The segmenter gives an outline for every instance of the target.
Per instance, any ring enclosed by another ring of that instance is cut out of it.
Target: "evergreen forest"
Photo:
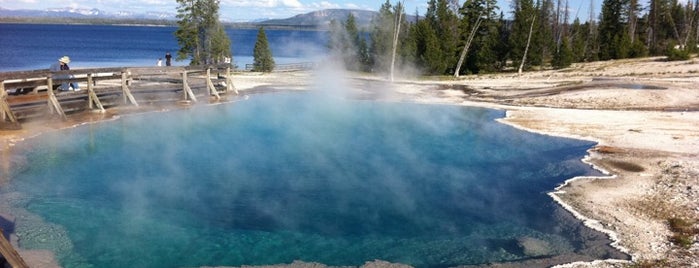
[[[426,14],[412,16],[410,22],[400,0],[394,4],[386,0],[368,29],[359,30],[352,15],[342,22],[333,21],[330,26],[329,48],[341,59],[347,69],[392,74],[394,68],[406,68],[410,66],[425,75],[452,75],[475,74],[569,67],[572,63],[653,56],[666,56],[670,60],[684,60],[697,51],[699,40],[699,0],[682,1],[674,0],[650,0],[643,4],[636,0],[603,0],[599,16],[593,17],[594,7],[591,0],[590,15],[582,22],[577,13],[572,15],[569,0],[511,0],[511,14],[505,14],[497,5],[497,0],[468,0],[462,3],[458,0],[429,0]]]

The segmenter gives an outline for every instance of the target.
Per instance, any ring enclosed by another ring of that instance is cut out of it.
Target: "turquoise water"
[[[186,267],[228,265],[257,265],[287,263],[297,260],[335,265],[358,265],[377,259],[423,267],[434,267],[516,261],[584,253],[589,258],[607,258],[614,252],[587,249],[578,223],[561,222],[560,209],[545,193],[572,176],[596,173],[579,160],[593,143],[526,133],[493,121],[504,113],[480,108],[346,100],[316,93],[289,93],[255,96],[236,103],[125,117],[118,120],[46,134],[23,144],[28,165],[18,169],[0,195],[13,206],[18,217],[16,231],[24,248],[55,250],[63,267]],[[522,239],[534,239],[548,246],[537,255],[521,245]]]

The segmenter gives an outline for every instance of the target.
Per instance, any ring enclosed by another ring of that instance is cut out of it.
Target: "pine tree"
[[[480,34],[478,37],[475,49],[476,57],[472,64],[473,73],[491,72],[495,72],[500,70],[505,61],[504,56],[500,56],[499,49],[507,50],[506,45],[506,39],[502,39],[502,33],[504,20],[502,20],[497,14],[499,9],[495,0],[486,0],[484,1],[486,13],[487,14],[482,23]]]
[[[366,39],[358,29],[354,15],[351,12],[348,16],[346,21],[341,25],[334,20],[330,22],[329,41],[329,47],[334,56],[341,60],[344,64],[347,70],[358,71],[365,71],[369,70],[370,62],[369,48],[367,44]]]
[[[410,38],[415,41],[415,49],[416,65],[420,67],[425,74],[443,74],[448,66],[444,60],[444,55],[436,32],[432,27],[432,23],[427,20],[421,20],[412,27],[411,36]]]
[[[508,22],[504,17],[504,13],[501,12],[498,20],[495,27],[497,27],[496,37],[493,37],[496,39],[494,49],[493,47],[493,52],[495,59],[492,63],[493,68],[488,70],[497,71],[503,70],[506,66],[507,61],[510,55],[511,47],[510,48],[509,38],[511,33],[510,28]]]
[[[533,33],[532,42],[530,45],[530,55],[528,55],[527,60],[531,65],[536,65],[542,67],[550,61],[554,52],[555,54],[556,45],[555,38],[552,30],[554,23],[553,21],[555,13],[553,11],[554,8],[552,0],[539,0],[536,5],[536,9],[538,14],[536,17],[534,29],[536,29]]]
[[[570,30],[571,45],[572,55],[572,62],[583,62],[586,60],[585,53],[588,34],[587,26],[585,24],[581,24],[579,19],[577,17],[573,23]]]
[[[461,73],[480,73],[481,70],[492,71],[496,70],[497,59],[495,50],[498,45],[500,35],[496,16],[496,12],[498,8],[495,0],[470,0],[465,2],[461,10],[461,22],[460,26],[461,38],[459,47],[465,50],[468,46],[468,55],[466,55],[464,65],[465,68],[461,69]],[[468,43],[471,33],[474,33],[472,43]],[[460,69],[458,65],[456,69]]]
[[[687,11],[693,15],[687,16],[693,19],[690,21],[688,29],[687,42],[688,51],[694,53],[699,52],[699,47],[697,47],[699,44],[699,0],[695,0],[694,2],[688,2],[687,7]]]
[[[178,28],[174,33],[180,47],[177,58],[179,60],[190,58],[190,65],[211,64],[215,64],[223,62],[225,57],[230,57],[231,53],[230,48],[230,41],[219,21],[219,0],[177,0],[178,5]]]
[[[629,0],[604,0],[600,17],[601,17],[599,27],[599,43],[600,47],[599,56],[601,60],[616,59],[627,58],[631,45],[631,41],[626,28],[627,23],[624,11],[628,6]]]
[[[590,1],[589,12],[588,19],[584,26],[586,30],[585,35],[584,44],[585,42],[584,61],[590,62],[599,60],[599,51],[600,47],[599,40],[599,25],[595,19],[594,5],[594,1]]]
[[[691,1],[686,2],[684,7],[681,1],[675,1],[672,8],[672,22],[674,22],[675,34],[678,44],[685,50],[689,52],[696,50],[696,46],[693,48],[689,46],[690,40],[694,33],[693,33],[696,28],[693,28],[693,25],[696,25],[695,22],[699,13],[695,13],[695,8]]]
[[[266,34],[264,27],[260,27],[258,31],[257,38],[254,48],[253,54],[254,58],[254,71],[265,72],[271,72],[274,68],[275,64],[271,50],[269,46]]]
[[[431,59],[431,61],[439,60],[441,62],[435,66],[445,66],[443,70],[435,70],[442,74],[446,74],[453,73],[453,70],[456,65],[459,56],[458,39],[459,32],[458,25],[458,18],[451,7],[449,0],[429,0],[427,12],[425,16],[436,36],[439,36],[439,47],[442,52],[438,53],[441,57],[440,59]]]
[[[392,6],[388,0],[382,5],[377,16],[372,21],[372,26],[370,52],[370,64],[375,72],[387,72],[389,69],[390,60],[392,48],[392,40],[395,21],[395,15],[392,10]]]
[[[213,63],[222,63],[227,61],[232,63],[231,50],[231,42],[223,26],[219,24],[216,28],[211,42],[211,46]]]
[[[569,9],[567,0],[565,6],[566,7],[561,7],[561,0],[558,0],[558,6],[556,14],[557,20],[555,24],[556,25],[554,33],[554,36],[556,36],[556,46],[552,61],[552,66],[557,69],[569,67],[572,63],[574,58],[571,46],[569,41],[570,37],[568,33],[568,9]]]
[[[339,23],[334,19],[330,21],[328,35],[329,33],[327,48],[333,53],[335,57],[339,57],[343,54],[346,49],[347,44],[348,46],[347,34],[340,23]]]
[[[418,59],[417,50],[417,44],[415,31],[417,23],[419,22],[419,17],[416,9],[415,15],[416,21],[410,23],[408,20],[404,20],[404,24],[401,28],[401,34],[399,49],[399,66],[408,66],[412,68],[416,67]]]
[[[675,0],[649,0],[650,4],[648,14],[648,37],[647,44],[651,55],[661,55],[665,53],[666,49],[673,38],[675,30],[672,24],[671,13],[672,4]]]
[[[509,45],[511,49],[510,58],[515,66],[520,66],[527,47],[531,25],[532,23],[536,21],[538,15],[532,0],[513,0],[513,6],[514,18],[511,33],[509,36]],[[531,63],[525,60],[524,69],[528,69]]]
[[[552,66],[557,69],[560,69],[568,67],[572,64],[573,60],[573,53],[570,46],[567,38],[563,38],[559,47],[552,60]]]

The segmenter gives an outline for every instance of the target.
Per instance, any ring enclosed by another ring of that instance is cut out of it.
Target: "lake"
[[[70,56],[71,60],[70,68],[155,66],[158,58],[164,58],[166,52],[176,53],[178,46],[174,33],[177,27],[89,25],[0,24],[0,43],[4,45],[0,51],[0,71],[46,69],[64,55]],[[327,32],[317,31],[268,30],[266,32],[275,61],[281,64],[315,61],[326,52]],[[230,38],[234,64],[241,68],[253,63],[253,50],[258,30],[254,29],[226,29]],[[173,65],[188,65],[189,61],[173,62]]]

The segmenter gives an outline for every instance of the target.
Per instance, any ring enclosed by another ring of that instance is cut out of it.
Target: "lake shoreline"
[[[400,80],[391,84],[376,76],[354,74],[297,72],[264,74],[254,73],[241,73],[234,77],[235,86],[243,95],[269,91],[288,91],[312,89],[330,77],[337,79],[351,89],[341,93],[354,98],[439,104],[474,106],[506,110],[506,117],[498,121],[529,131],[550,135],[595,141],[600,144],[589,151],[588,163],[611,174],[614,178],[604,179],[585,177],[571,179],[550,194],[558,202],[571,211],[589,226],[617,236],[616,247],[631,255],[635,262],[649,262],[666,259],[672,265],[692,265],[697,254],[697,244],[688,249],[680,249],[669,241],[670,232],[666,224],[667,216],[647,206],[665,196],[674,196],[663,204],[665,211],[674,211],[678,215],[688,215],[692,221],[699,218],[696,201],[699,187],[697,182],[699,141],[699,114],[694,110],[697,106],[699,80],[693,75],[697,69],[696,64],[663,62],[655,58],[647,59],[577,64],[567,70],[528,72],[520,76],[512,74],[468,76],[457,79],[421,80]],[[25,124],[22,130],[0,132],[0,151],[7,162],[1,164],[6,172],[13,164],[12,151],[13,147],[28,137],[76,125],[113,119],[126,114],[159,111],[179,108],[174,105],[140,110],[117,108],[105,114],[84,113],[79,116],[71,115],[69,121],[52,120],[47,123]],[[612,260],[568,264],[561,267],[617,267],[625,263]],[[27,262],[46,263],[46,252],[20,251]],[[655,89],[645,90],[628,89],[627,84],[653,85]],[[633,74],[640,66],[649,73]],[[599,77],[614,80],[599,84]],[[628,168],[637,166],[642,169]]]

